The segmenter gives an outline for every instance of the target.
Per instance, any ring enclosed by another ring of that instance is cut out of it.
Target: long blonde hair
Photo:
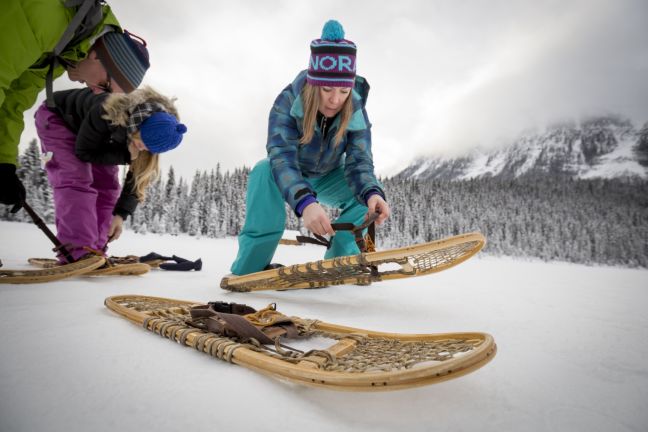
[[[300,144],[307,144],[312,140],[320,102],[320,96],[319,87],[306,83],[302,90],[302,96],[304,111],[303,128],[304,134],[300,140]],[[338,145],[344,136],[352,115],[352,96],[350,93],[340,110],[340,125],[335,137],[334,145]]]
[[[146,150],[141,150],[136,159],[132,160],[130,170],[133,174],[134,188],[135,194],[137,195],[138,201],[143,202],[145,198],[148,186],[159,177],[159,154],[154,154]]]

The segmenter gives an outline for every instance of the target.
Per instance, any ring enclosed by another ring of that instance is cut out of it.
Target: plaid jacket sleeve
[[[371,126],[365,109],[363,107],[362,112],[366,126],[364,129],[351,131],[347,132],[347,144],[345,164],[345,178],[356,198],[361,204],[366,204],[365,194],[371,190],[379,190],[384,197],[384,193],[380,184],[376,178],[374,172],[373,158],[371,148]]]
[[[295,210],[299,201],[309,194],[315,195],[310,186],[303,178],[298,160],[300,132],[297,125],[297,119],[290,115],[290,111],[295,98],[288,86],[277,98],[271,110],[269,117],[269,123],[268,138],[266,147],[274,179],[278,186],[285,201]]]

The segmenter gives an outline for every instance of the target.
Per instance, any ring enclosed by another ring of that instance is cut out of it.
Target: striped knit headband
[[[148,51],[144,41],[128,32],[111,31],[105,34],[98,39],[93,46],[99,59],[109,75],[126,93],[130,93],[138,87],[142,81],[146,72],[150,65]]]

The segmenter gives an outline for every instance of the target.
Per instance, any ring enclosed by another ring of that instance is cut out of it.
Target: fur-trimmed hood
[[[175,116],[178,121],[180,120],[177,110],[174,103],[177,98],[169,98],[159,93],[149,86],[145,86],[128,94],[121,94],[115,93],[108,96],[103,104],[103,107],[106,113],[103,118],[110,121],[112,125],[126,127],[128,123],[130,115],[136,106],[145,103],[160,104],[165,111]]]

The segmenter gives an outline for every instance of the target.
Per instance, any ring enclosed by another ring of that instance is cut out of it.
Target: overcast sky
[[[224,170],[249,165],[264,157],[268,114],[275,97],[308,63],[310,41],[320,36],[324,21],[333,18],[342,22],[348,38],[358,45],[357,71],[372,84],[367,109],[373,125],[373,153],[378,174],[393,175],[418,154],[458,154],[477,145],[494,146],[521,131],[556,121],[606,113],[622,114],[640,127],[648,118],[648,2],[644,0],[469,1],[297,0],[108,0],[123,27],[148,40],[152,66],[144,82],[166,94],[177,96],[180,115],[190,129],[180,147],[162,157],[165,168],[172,164],[181,175],[191,177],[196,169],[211,170],[219,162]],[[35,136],[32,110],[26,113],[26,129],[22,139],[23,145]],[[69,80],[56,80],[55,89],[70,88]]]

